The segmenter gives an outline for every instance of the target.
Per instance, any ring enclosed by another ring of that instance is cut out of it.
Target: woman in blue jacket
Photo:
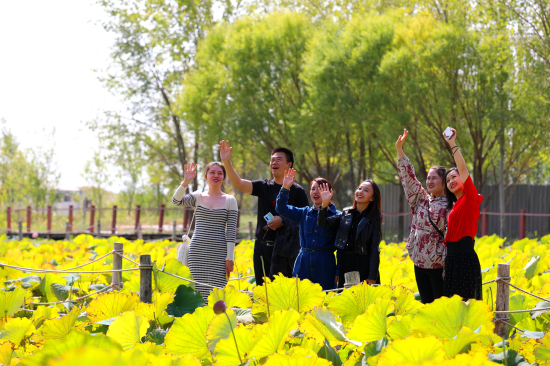
[[[343,288],[345,280],[344,273],[356,271],[360,273],[360,280],[365,281],[369,284],[380,284],[380,276],[379,272],[380,254],[379,244],[381,240],[382,211],[380,190],[377,184],[370,178],[359,184],[355,192],[354,202],[352,208],[332,216],[328,211],[333,192],[331,187],[324,185],[320,187],[322,203],[318,218],[318,226],[327,229],[337,230],[335,245],[338,251],[337,255],[339,271],[337,278],[338,288]]]
[[[299,225],[300,231],[300,251],[294,264],[293,276],[297,276],[301,279],[307,279],[322,286],[323,290],[335,289],[336,263],[334,253],[335,249],[334,245],[336,234],[336,228],[320,228],[317,224],[319,211],[322,201],[320,187],[323,183],[330,187],[330,182],[323,178],[316,178],[310,184],[310,196],[313,202],[311,207],[298,208],[288,205],[289,190],[294,182],[296,171],[292,168],[285,172],[283,186],[276,200],[276,210],[283,218]],[[339,213],[333,204],[329,203],[327,207],[327,213],[329,217]]]

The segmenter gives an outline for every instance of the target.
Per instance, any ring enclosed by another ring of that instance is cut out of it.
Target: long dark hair
[[[455,171],[458,173],[458,168],[454,167],[446,171],[444,180],[446,197],[447,197],[447,212],[449,212],[453,208],[454,204],[457,200],[457,199],[456,195],[449,190],[447,184],[447,177],[450,172]]]
[[[382,215],[381,192],[379,187],[373,180],[369,178],[361,182],[358,187],[364,183],[371,183],[373,190],[373,200],[367,208],[367,216],[371,216],[374,214],[380,217],[380,218],[383,223]],[[354,198],[354,202],[352,208],[356,208],[357,202]]]
[[[436,170],[437,174],[441,177],[442,180],[444,185],[446,185],[446,172],[447,172],[445,167],[441,166],[433,166],[428,169],[429,170]]]

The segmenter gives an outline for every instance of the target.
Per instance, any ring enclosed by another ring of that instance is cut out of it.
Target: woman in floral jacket
[[[444,239],[446,229],[447,203],[445,192],[445,177],[446,169],[441,166],[434,166],[429,169],[426,183],[427,192],[416,177],[414,167],[410,161],[404,154],[402,147],[409,132],[404,128],[404,134],[400,135],[396,143],[399,176],[403,186],[407,200],[411,208],[412,220],[410,233],[406,247],[414,264],[415,276],[421,299],[423,303],[430,303],[443,295],[443,275],[446,251]]]

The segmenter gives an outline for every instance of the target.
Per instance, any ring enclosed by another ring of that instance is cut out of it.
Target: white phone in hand
[[[273,217],[272,213],[267,213],[269,214],[264,215],[264,219],[269,223],[270,222],[274,219],[274,215]]]
[[[454,132],[452,131],[450,127],[447,127],[444,132],[443,132],[446,138],[447,139],[448,139],[452,136]]]

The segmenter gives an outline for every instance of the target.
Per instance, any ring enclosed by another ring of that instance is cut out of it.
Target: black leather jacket
[[[379,244],[381,240],[381,218],[379,217],[373,220],[365,217],[361,219],[357,229],[356,238],[354,248],[355,253],[369,256],[369,270],[373,276],[369,275],[369,278],[377,278],[373,275],[378,272],[380,260],[380,253]],[[320,209],[318,219],[318,226],[324,228],[330,228],[328,227],[338,228],[335,244],[335,247],[340,250],[344,249],[348,238],[348,234],[352,224],[353,214],[349,210],[345,210],[333,216],[327,217],[327,209]]]

